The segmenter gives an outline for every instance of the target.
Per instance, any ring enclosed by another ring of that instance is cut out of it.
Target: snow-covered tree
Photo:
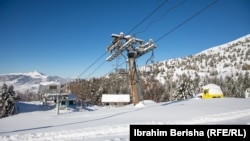
[[[173,100],[184,100],[190,98],[194,96],[194,88],[193,83],[189,77],[185,77],[179,82],[181,83],[177,84],[177,87],[174,93]]]
[[[13,85],[12,85],[8,87],[7,84],[4,83],[2,87],[2,89],[0,93],[0,118],[1,118],[13,115],[14,114],[16,109],[15,106],[16,101],[19,99],[18,95],[15,93]]]

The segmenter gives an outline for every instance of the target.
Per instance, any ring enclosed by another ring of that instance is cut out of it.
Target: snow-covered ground
[[[236,98],[208,99],[202,99],[195,98],[184,101],[178,101],[160,103],[156,103],[152,101],[144,101],[135,106],[129,105],[117,108],[92,106],[79,111],[69,108],[66,110],[61,110],[58,116],[56,110],[56,109],[53,105],[46,108],[42,107],[41,103],[37,102],[19,102],[18,104],[20,113],[12,116],[0,119],[0,140],[3,141],[68,141],[81,141],[85,140],[92,141],[129,141],[129,128],[131,124],[165,124],[163,125],[172,124],[233,124],[239,124],[250,125],[250,99]]]

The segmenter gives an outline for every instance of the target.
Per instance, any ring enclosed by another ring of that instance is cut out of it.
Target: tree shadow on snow
[[[143,109],[148,107],[144,107],[142,108],[135,108],[135,109],[131,111],[132,110],[126,111],[115,113],[113,113],[109,115],[103,117],[91,119],[75,122],[68,123],[55,125],[50,125],[38,127],[33,128],[29,128],[16,130],[11,131],[1,132],[0,133],[1,134],[11,133],[24,131],[37,130],[41,129],[50,128],[57,127],[66,126],[82,123],[90,122],[94,122],[100,120],[102,120],[117,116],[132,112],[138,111]],[[32,111],[28,111],[26,112],[30,112]],[[91,110],[93,109],[88,109]],[[25,102],[24,104],[26,104]],[[40,106],[42,106],[41,104]]]
[[[83,110],[88,111],[94,111],[94,109],[91,109],[87,107],[83,107]]]
[[[161,106],[166,106],[172,104],[179,103],[180,102],[184,102],[181,100],[179,101],[172,101],[163,103]]]
[[[152,108],[152,106],[148,107],[134,108],[136,109],[121,112],[113,113],[109,115],[105,115],[107,116],[91,119],[76,122],[72,122],[63,124],[53,125],[43,126],[41,127],[31,128],[16,130],[5,132],[0,132],[0,134],[15,132],[26,131],[33,130],[37,130],[47,128],[59,127],[64,126],[72,125],[82,123],[90,122],[94,122],[100,120],[102,120],[117,116],[122,115],[133,112],[145,109],[146,108]],[[26,105],[27,106],[29,110],[25,110],[21,111],[22,113],[25,112],[30,112],[40,110],[40,111],[45,110],[42,105],[34,105],[26,103],[19,103],[24,105],[20,106],[23,107],[24,110]],[[182,101],[170,101],[172,102],[167,102],[160,105],[161,106],[165,106],[176,103],[180,102]],[[83,109],[86,110],[93,111],[93,109],[90,109],[86,107]],[[32,107],[34,108],[31,108]]]
[[[40,111],[47,111],[55,108],[56,106],[56,105],[51,103],[46,106],[44,106],[40,103],[36,102],[32,103],[33,102],[17,102],[16,105],[18,114],[23,113],[29,112]]]

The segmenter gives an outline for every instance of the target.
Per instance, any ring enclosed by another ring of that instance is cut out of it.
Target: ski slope
[[[101,107],[95,106],[87,107],[82,111],[76,111],[75,109],[69,108],[66,110],[61,110],[58,116],[54,104],[46,108],[39,102],[19,102],[18,104],[20,113],[12,116],[0,119],[0,140],[3,141],[81,141],[85,140],[92,141],[129,141],[129,128],[131,124],[165,124],[163,125],[172,124],[238,124],[250,125],[250,99],[237,98],[203,99],[194,98],[184,101],[176,101],[160,103],[156,103],[148,100],[142,102],[135,106],[129,105],[122,107]]]

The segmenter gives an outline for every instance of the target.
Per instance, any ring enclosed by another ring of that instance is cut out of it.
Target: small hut
[[[223,98],[224,96],[222,91],[220,87],[221,86],[219,86],[215,84],[208,84],[204,86],[203,85],[202,92],[202,98],[206,99],[211,98]]]

